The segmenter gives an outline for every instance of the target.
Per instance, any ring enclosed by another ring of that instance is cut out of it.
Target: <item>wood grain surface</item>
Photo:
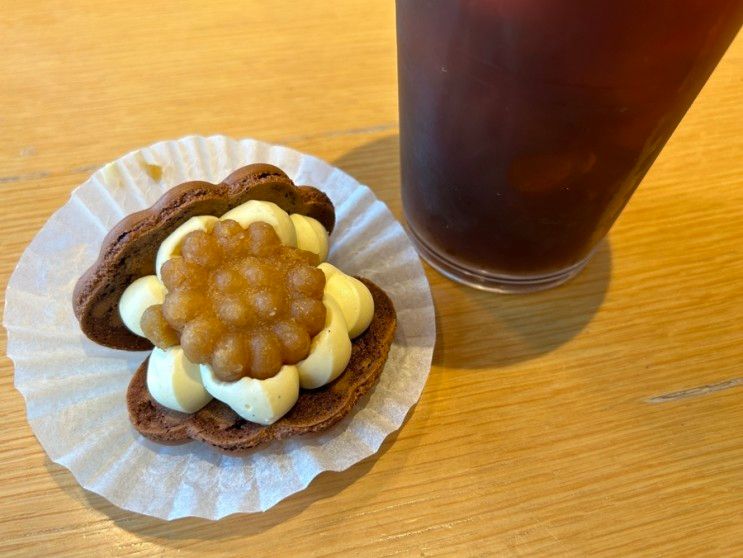
[[[438,338],[430,380],[407,422],[374,456],[344,472],[322,474],[307,489],[262,514],[234,516],[218,522],[188,519],[168,523],[127,512],[80,488],[67,470],[50,462],[27,425],[23,398],[13,387],[13,365],[5,356],[0,361],[0,556],[210,555],[296,556],[665,555],[743,556],[743,39],[736,40],[587,269],[572,282],[551,292],[517,297],[488,295],[453,284],[427,268],[437,308]],[[0,12],[0,284],[2,291],[22,251],[42,224],[97,167],[136,147],[193,133],[259,138],[315,154],[344,169],[368,185],[400,216],[394,21],[394,3],[377,0],[316,0],[71,2],[6,0]]]

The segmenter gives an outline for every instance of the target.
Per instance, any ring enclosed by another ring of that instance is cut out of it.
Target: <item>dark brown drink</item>
[[[408,225],[423,256],[443,273],[474,286],[505,291],[533,290],[561,283],[579,271],[600,239],[605,235],[714,68],[743,21],[743,0],[397,0],[402,196]]]

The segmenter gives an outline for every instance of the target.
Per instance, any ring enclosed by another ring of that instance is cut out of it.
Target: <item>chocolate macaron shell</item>
[[[334,211],[332,203],[325,194],[312,187],[297,187],[279,168],[265,164],[253,164],[236,170],[224,181],[218,184],[200,181],[187,182],[170,189],[150,208],[124,217],[105,237],[97,260],[78,280],[73,293],[73,308],[83,333],[94,342],[112,348],[126,350],[145,350],[153,348],[151,342],[130,332],[123,323],[118,311],[118,302],[126,287],[139,277],[155,273],[155,260],[159,246],[171,232],[191,217],[199,215],[220,215],[249,200],[271,201],[290,213],[294,212],[316,217],[329,232],[334,226]]]
[[[238,184],[246,180],[256,181],[268,178],[289,179],[288,175],[280,168],[270,164],[264,163],[256,163],[244,166],[237,169],[221,182],[229,184]]]
[[[272,165],[266,164],[255,164],[237,169],[222,182],[236,191],[240,191],[249,183],[256,198],[274,202],[289,213],[299,213],[313,218],[319,221],[330,234],[334,228],[335,218],[333,205],[327,195],[312,186],[300,186],[296,187],[282,170]],[[291,185],[292,189],[285,188],[287,183]],[[300,190],[297,196],[295,189]]]
[[[335,216],[334,207],[332,203],[325,193],[311,186],[298,186],[300,194],[299,198],[303,202],[301,207],[296,207],[295,211],[290,211],[290,213],[299,213],[315,219],[323,225],[330,235],[333,231],[335,223]]]
[[[341,420],[351,410],[358,400],[374,386],[383,370],[396,328],[396,316],[393,304],[384,291],[371,282],[360,278],[370,291],[375,302],[375,313],[367,330],[353,341],[350,361],[344,372],[330,384],[314,390],[301,390],[298,401],[288,413],[272,425],[263,426],[243,420],[226,405],[216,399],[197,412],[189,415],[166,409],[154,401],[147,390],[146,383],[147,359],[138,369],[131,381],[127,393],[127,404],[131,422],[142,435],[159,442],[172,443],[200,440],[226,453],[242,453],[260,444],[297,435],[324,430]]]

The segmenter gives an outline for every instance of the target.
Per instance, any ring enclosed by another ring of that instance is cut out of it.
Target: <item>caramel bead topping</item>
[[[173,257],[161,267],[162,280],[168,290],[163,305],[149,307],[143,316],[141,324],[147,337],[157,346],[163,348],[180,343],[187,357],[193,362],[211,365],[217,377],[224,381],[234,381],[246,376],[261,379],[273,377],[284,364],[295,364],[309,355],[311,338],[324,327],[326,310],[322,302],[325,279],[323,272],[317,268],[317,255],[282,245],[273,227],[264,222],[254,222],[244,229],[235,221],[225,220],[217,222],[211,232],[194,231],[185,236],[181,249],[181,256]]]

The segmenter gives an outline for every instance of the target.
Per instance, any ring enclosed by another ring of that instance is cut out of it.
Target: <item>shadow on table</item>
[[[351,150],[331,163],[351,175],[361,183],[369,186],[380,200],[386,203],[396,218],[400,219],[402,212],[399,192],[400,176],[399,137],[396,133],[371,141]]]
[[[526,295],[501,295],[483,292],[460,285],[446,279],[428,266],[424,266],[432,288],[436,309],[437,341],[432,364],[450,369],[498,368],[532,359],[556,349],[573,338],[587,326],[601,305],[610,284],[611,272],[611,246],[606,238],[599,245],[591,261],[578,276],[566,284],[548,291]],[[377,196],[388,205],[398,219],[402,219],[399,190],[400,184],[399,136],[395,134],[371,141],[353,149],[332,162],[372,189]]]
[[[562,286],[547,291],[523,295],[501,295],[479,291],[448,281],[426,265],[436,301],[437,327],[437,340],[432,364],[450,369],[498,368],[533,359],[556,349],[578,335],[590,322],[602,304],[609,286],[611,277],[611,247],[607,238],[600,242],[592,259],[578,276]]]
[[[377,461],[394,444],[400,429],[386,438],[377,452],[346,470],[338,472],[324,472],[313,479],[307,488],[281,501],[265,512],[231,515],[216,522],[194,517],[166,521],[120,509],[104,498],[82,488],[65,468],[45,458],[45,466],[51,477],[61,489],[84,506],[92,508],[109,517],[116,526],[152,543],[168,546],[170,542],[178,542],[177,548],[183,540],[220,540],[249,537],[267,531],[300,514],[313,503],[336,496],[369,472]],[[409,412],[405,423],[414,411],[414,406]],[[405,459],[405,455],[399,454],[396,459]]]

